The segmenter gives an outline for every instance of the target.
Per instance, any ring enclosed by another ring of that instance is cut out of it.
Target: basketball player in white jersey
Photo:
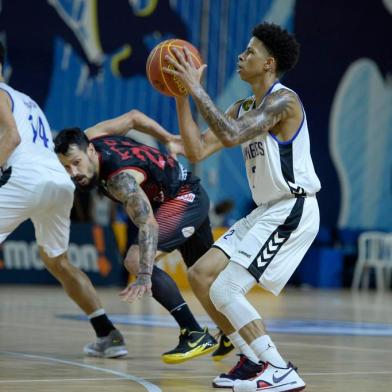
[[[315,238],[319,227],[319,211],[315,194],[320,190],[320,183],[315,173],[310,154],[309,136],[305,112],[296,93],[280,83],[279,78],[296,64],[299,52],[299,46],[294,37],[277,25],[264,23],[255,27],[246,50],[238,56],[238,74],[253,89],[253,95],[232,105],[226,113],[222,113],[214,104],[199,82],[205,65],[196,70],[189,52],[176,50],[177,62],[168,58],[173,68],[164,71],[177,77],[188,90],[200,112],[210,128],[202,135],[192,117],[188,97],[177,98],[177,108],[180,130],[187,156],[196,162],[201,160],[224,147],[241,146],[245,162],[249,185],[257,208],[232,226],[194,266],[189,275],[191,284],[199,299],[214,320],[229,337],[242,354],[239,363],[231,371],[216,378],[212,384],[216,387],[233,387],[234,391],[250,392],[267,390],[282,391],[299,391],[305,388],[305,384],[291,363],[285,361],[266,332],[260,315],[247,300],[245,296],[252,287],[258,284],[276,295],[280,293]]]
[[[24,221],[29,219],[33,222],[40,255],[46,267],[53,276],[58,279],[69,296],[88,316],[97,336],[97,341],[86,346],[84,352],[90,355],[113,358],[126,355],[127,351],[122,335],[113,325],[106,314],[91,282],[85,274],[70,263],[67,254],[70,226],[70,212],[73,203],[74,185],[55,154],[50,127],[44,114],[36,103],[28,96],[5,84],[2,74],[4,62],[4,48],[0,42],[0,244]]]

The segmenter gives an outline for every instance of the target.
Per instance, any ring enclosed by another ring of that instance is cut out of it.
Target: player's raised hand
[[[142,274],[137,277],[135,282],[130,284],[119,294],[121,298],[124,302],[128,302],[131,303],[138,299],[142,298],[145,295],[152,296],[152,290],[151,292],[152,285],[151,280],[151,276],[146,274]]]
[[[202,64],[199,68],[196,68],[191,55],[187,48],[183,48],[181,51],[176,48],[172,48],[173,51],[176,57],[176,60],[170,56],[166,55],[165,58],[172,66],[171,68],[165,67],[163,68],[164,72],[172,75],[177,77],[181,81],[188,91],[193,91],[191,90],[200,84],[201,78],[204,70],[207,66],[206,64]]]

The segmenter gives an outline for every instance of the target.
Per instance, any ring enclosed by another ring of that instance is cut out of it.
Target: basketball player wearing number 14
[[[74,185],[55,155],[51,132],[46,117],[34,100],[4,83],[2,72],[4,61],[4,48],[0,41],[0,244],[24,221],[30,219],[33,223],[40,256],[46,267],[61,284],[69,296],[88,316],[97,336],[97,341],[86,346],[84,351],[89,354],[93,351],[95,356],[111,358],[127,355],[124,339],[108,318],[89,278],[80,270],[71,264],[67,256],[70,226],[70,213],[73,202]]]
[[[173,69],[166,68],[165,72],[178,78],[185,86],[210,128],[202,134],[193,119],[188,98],[177,97],[177,113],[186,155],[194,161],[201,160],[222,148],[241,145],[250,189],[257,208],[232,226],[192,268],[188,274],[195,293],[218,325],[242,354],[239,362],[229,373],[217,376],[212,384],[216,387],[232,387],[235,392],[272,391],[299,391],[305,388],[305,384],[291,363],[285,361],[266,332],[260,315],[248,301],[245,296],[252,287],[258,284],[275,294],[279,294],[298,265],[317,234],[319,225],[319,211],[315,194],[320,190],[320,184],[312,163],[308,130],[305,112],[296,93],[279,82],[279,78],[296,65],[300,48],[294,37],[277,25],[262,23],[254,28],[251,39],[245,51],[238,56],[238,72],[242,80],[248,83],[253,91],[253,95],[235,103],[224,114],[217,108],[199,82],[205,65],[197,69],[187,51],[174,50],[178,61],[167,58]]]

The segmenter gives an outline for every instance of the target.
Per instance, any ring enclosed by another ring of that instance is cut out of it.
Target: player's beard
[[[74,181],[76,188],[82,192],[88,192],[90,191],[97,186],[98,182],[98,177],[97,173],[94,172],[93,175],[87,184],[83,185],[82,185],[78,182],[74,180]]]

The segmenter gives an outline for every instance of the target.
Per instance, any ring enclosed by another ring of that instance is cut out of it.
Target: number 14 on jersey
[[[36,144],[38,138],[42,140],[42,142],[47,149],[49,140],[46,135],[45,127],[42,120],[40,116],[38,116],[36,121],[34,123],[34,119],[32,115],[31,114],[28,118],[33,132],[33,137],[32,142]]]

